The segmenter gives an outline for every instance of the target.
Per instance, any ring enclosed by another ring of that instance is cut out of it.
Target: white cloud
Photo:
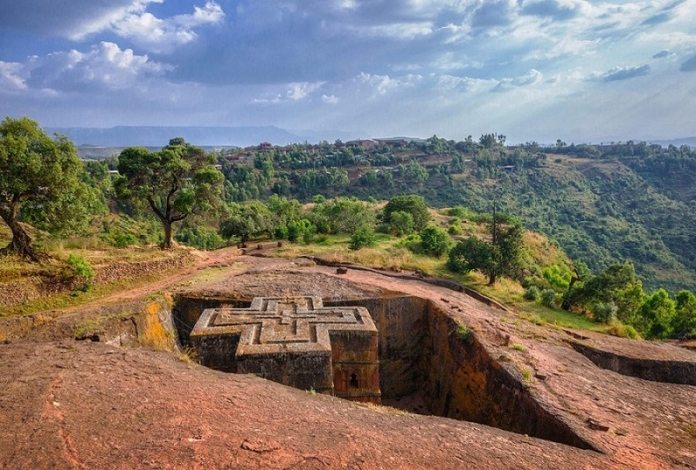
[[[646,75],[650,73],[651,69],[650,65],[646,64],[638,66],[616,66],[603,73],[595,72],[588,77],[589,80],[597,80],[605,82],[619,81],[626,80]]]
[[[299,83],[294,83],[290,84],[288,89],[286,95],[289,100],[295,101],[299,101],[304,99],[312,93],[320,88],[326,82],[316,82],[312,83],[306,82],[301,82]]]
[[[365,26],[348,26],[346,29],[355,34],[360,36],[371,37],[382,37],[406,40],[411,40],[421,36],[427,36],[433,33],[433,26],[431,22],[413,22],[411,23],[395,23],[375,25]]]
[[[397,79],[393,78],[388,75],[373,74],[362,72],[352,80],[356,83],[364,85],[373,90],[379,95],[384,95],[389,92],[400,87],[413,85],[423,77],[417,74],[409,74]]]
[[[338,104],[340,100],[339,99],[336,95],[332,94],[328,95],[326,94],[322,94],[321,98],[324,103],[329,104]]]
[[[514,88],[535,85],[543,80],[543,74],[539,71],[535,69],[531,69],[528,73],[514,78],[505,78],[501,79],[493,90],[493,91],[500,92],[509,90]]]
[[[22,64],[14,62],[8,62],[0,61],[0,90],[7,91],[22,91],[27,89]]]
[[[111,32],[120,37],[132,40],[137,45],[153,52],[168,52],[179,46],[190,42],[197,38],[196,28],[222,22],[225,14],[220,5],[212,0],[208,0],[201,6],[195,5],[191,13],[178,15],[165,18],[159,18],[147,11],[150,4],[162,4],[165,0],[72,0],[68,1],[30,0],[23,0],[19,2],[8,2],[0,8],[0,29],[12,25],[11,29],[37,31],[43,34],[63,36],[74,41],[81,41],[98,33]]]
[[[137,44],[151,51],[158,52],[170,52],[180,45],[186,44],[196,39],[197,35],[193,28],[204,25],[221,23],[225,15],[221,7],[213,1],[209,1],[202,7],[195,6],[193,14],[185,14],[163,19],[157,17],[145,10],[146,6],[142,4],[134,8],[125,16],[111,23],[110,27],[119,36],[133,40]]]
[[[275,104],[287,102],[298,102],[303,101],[316,91],[320,89],[327,82],[321,81],[316,82],[295,82],[287,84],[284,92],[278,91],[268,91],[257,97],[252,99],[252,103],[263,104]]]
[[[165,64],[151,61],[147,55],[137,55],[130,49],[121,49],[117,44],[109,42],[100,42],[85,53],[74,49],[66,52],[57,52],[42,56],[32,56],[24,63],[14,63],[9,66],[0,67],[0,73],[5,79],[12,78],[17,89],[45,89],[82,92],[88,89],[97,89],[112,90],[123,89],[138,85],[141,81],[153,76],[161,75],[172,67]]]

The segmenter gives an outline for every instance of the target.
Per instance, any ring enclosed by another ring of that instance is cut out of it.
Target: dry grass
[[[29,315],[37,312],[55,309],[60,309],[80,305],[109,295],[119,291],[123,291],[135,288],[160,279],[172,273],[172,269],[167,271],[161,272],[135,278],[126,278],[106,284],[98,284],[91,287],[89,291],[85,292],[63,292],[43,297],[11,307],[7,307],[0,311],[0,317],[4,317],[16,315]]]
[[[368,247],[353,251],[348,248],[349,237],[332,236],[327,238],[326,242],[302,245],[287,243],[281,248],[273,252],[280,257],[319,256],[328,261],[339,263],[352,263],[379,269],[398,271],[403,269],[418,270],[428,273],[434,274],[444,268],[444,259],[438,259],[414,253],[402,246],[397,246],[401,240],[387,237],[383,237],[375,247]]]
[[[73,336],[77,339],[86,337],[96,333],[100,332],[103,323],[103,319],[99,317],[90,317],[84,319],[77,324],[73,328]]]
[[[187,347],[177,353],[177,357],[179,361],[183,362],[191,367],[197,363],[197,356],[195,350],[189,347]]]
[[[399,416],[405,416],[409,415],[409,412],[405,410],[388,406],[375,404],[368,402],[360,403],[356,402],[357,405],[375,412]]]
[[[523,237],[525,248],[536,264],[543,267],[555,264],[565,264],[570,266],[571,261],[559,247],[541,234],[535,232],[525,231]]]
[[[533,375],[531,370],[525,368],[520,371],[523,378],[525,382],[530,383],[532,379]]]
[[[686,430],[689,435],[693,438],[696,439],[696,422],[691,423],[686,425]]]

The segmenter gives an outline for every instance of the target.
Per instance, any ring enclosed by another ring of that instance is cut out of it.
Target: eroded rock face
[[[618,462],[634,468],[696,465],[696,455],[689,429],[696,421],[696,409],[690,405],[696,398],[696,390],[691,386],[647,382],[598,368],[568,344],[568,336],[561,330],[520,320],[515,313],[492,308],[461,292],[413,280],[397,279],[374,272],[350,269],[340,276],[330,267],[311,266],[303,269],[283,270],[275,259],[272,273],[263,272],[264,260],[258,260],[254,272],[215,283],[215,296],[237,299],[263,294],[266,279],[273,279],[275,289],[299,295],[308,286],[329,305],[360,305],[369,309],[379,330],[380,376],[383,403],[424,414],[433,414],[474,421],[606,453]],[[670,349],[653,343],[645,352],[652,358],[666,358]],[[466,342],[457,335],[459,324],[468,325],[472,335]],[[617,339],[608,347],[618,350],[630,340]],[[339,285],[345,296],[336,295],[334,287]],[[206,285],[201,292],[212,292]],[[694,355],[686,362],[696,362]],[[190,289],[186,296],[196,295]]]
[[[696,386],[645,380],[599,367],[569,345],[569,335],[550,325],[536,325],[511,312],[493,309],[464,294],[439,286],[351,269],[339,276],[332,267],[300,266],[292,261],[241,257],[234,269],[215,271],[215,276],[176,288],[173,322],[183,343],[204,309],[223,305],[248,308],[253,297],[268,294],[269,284],[277,295],[317,295],[329,306],[353,305],[368,308],[379,331],[380,378],[383,402],[420,413],[447,416],[458,420],[412,414],[390,408],[371,407],[293,389],[248,375],[223,373],[176,361],[172,355],[73,341],[75,318],[35,325],[29,335],[20,335],[24,328],[17,328],[12,338],[26,337],[33,341],[0,344],[0,467],[35,468],[73,466],[131,468],[146,463],[163,467],[194,466],[219,467],[232,463],[240,467],[481,468],[696,468],[693,431],[696,427]],[[627,355],[645,360],[696,363],[696,354],[657,343],[633,341],[591,334],[582,342],[615,355]],[[47,343],[64,331],[69,344]],[[475,421],[518,432],[512,433],[463,420]],[[101,311],[80,312],[78,322],[88,314],[101,315]],[[109,319],[123,304],[103,313]],[[469,335],[460,335],[459,325],[467,325]],[[145,325],[132,325],[140,337]],[[583,442],[600,451],[582,450]]]
[[[652,349],[651,345],[639,345],[635,348],[630,348],[618,346],[611,347],[608,343],[615,343],[612,339],[604,338],[599,341],[594,341],[589,337],[585,340],[574,340],[569,342],[574,349],[588,358],[599,367],[613,371],[620,374],[657,382],[692,385],[696,385],[696,363],[691,352],[665,345],[661,350],[662,354],[646,354],[645,349]]]

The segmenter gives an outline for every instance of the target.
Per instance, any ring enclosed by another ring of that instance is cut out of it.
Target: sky
[[[91,0],[0,0],[0,116],[29,116],[47,127],[107,127],[119,125],[181,126],[276,126],[290,130],[341,131],[365,137],[404,136],[422,137],[439,136],[458,140],[488,132],[505,134],[509,142],[541,141],[594,142],[617,140],[667,139],[696,136],[696,0],[589,1],[585,0]]]

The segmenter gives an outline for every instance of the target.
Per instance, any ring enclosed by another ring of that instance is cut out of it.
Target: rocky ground
[[[463,294],[415,280],[408,281],[351,269],[345,274],[301,260],[284,260],[247,257],[230,252],[170,279],[66,312],[54,312],[24,328],[15,328],[11,319],[0,320],[0,330],[9,340],[0,346],[0,468],[339,468],[696,468],[696,386],[647,380],[600,367],[572,347],[572,342],[586,342],[607,354],[643,360],[668,360],[686,364],[696,363],[696,353],[669,345],[648,343],[568,331],[519,319],[516,314],[489,307]],[[219,373],[182,360],[177,354],[73,340],[74,323],[146,298],[155,292],[248,299],[257,295],[318,295],[327,299],[361,298],[402,293],[428,299],[457,321],[468,324],[491,358],[505,358],[507,369],[532,371],[524,390],[598,450],[584,450],[464,421],[412,414],[390,408],[362,405],[293,389],[251,376]]]

